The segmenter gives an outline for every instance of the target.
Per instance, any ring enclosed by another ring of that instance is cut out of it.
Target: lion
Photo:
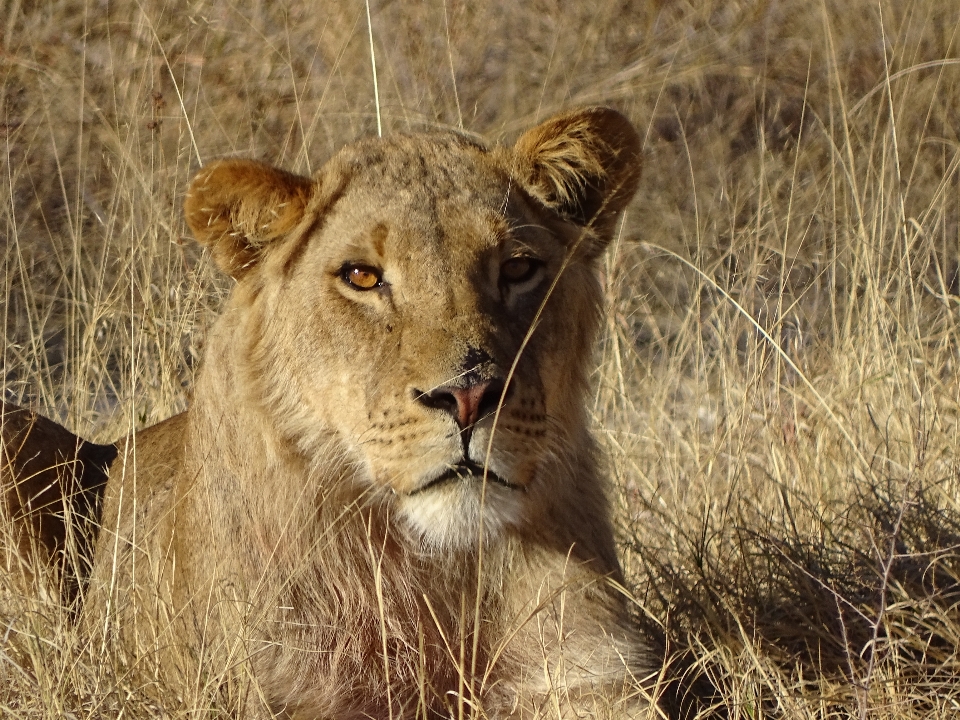
[[[51,568],[58,583],[60,598],[71,605],[90,570],[93,541],[109,466],[119,452],[114,445],[102,445],[86,441],[54,422],[32,411],[0,400],[0,516],[7,520],[6,526],[12,535],[4,546],[6,568],[25,581],[23,589],[37,586],[36,569]],[[51,589],[39,583],[44,594]]]
[[[253,160],[223,159],[204,166],[192,181],[185,200],[185,219],[197,240],[236,282],[209,335],[189,410],[127,439],[109,474],[87,611],[93,622],[159,662],[161,675],[178,678],[185,694],[202,682],[221,683],[246,717],[324,718],[575,717],[649,713],[642,680],[651,670],[650,652],[632,620],[615,547],[607,484],[584,408],[602,301],[598,262],[639,182],[642,143],[631,123],[613,109],[591,107],[556,116],[524,133],[512,147],[490,146],[461,132],[441,131],[364,139],[343,148],[310,179]]]

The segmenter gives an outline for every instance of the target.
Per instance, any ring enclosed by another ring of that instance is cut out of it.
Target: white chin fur
[[[449,483],[400,499],[399,509],[409,532],[425,547],[440,550],[456,550],[477,546],[481,540],[485,543],[494,542],[500,538],[507,527],[519,525],[523,517],[520,492],[488,483],[486,493],[481,493],[480,481],[462,481]]]

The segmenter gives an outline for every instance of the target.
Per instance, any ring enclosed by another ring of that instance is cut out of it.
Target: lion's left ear
[[[196,175],[190,186],[184,205],[186,220],[198,242],[210,248],[219,267],[237,280],[259,260],[265,247],[294,229],[302,220],[313,189],[311,180],[253,160],[227,159],[208,164]]]
[[[617,217],[636,192],[641,172],[641,139],[631,123],[617,111],[602,107],[589,107],[556,116],[525,132],[516,143],[514,152],[521,181],[532,195],[565,218],[594,231],[596,238],[592,252],[598,254],[609,240]]]

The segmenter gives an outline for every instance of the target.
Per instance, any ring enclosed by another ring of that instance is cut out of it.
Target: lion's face
[[[568,455],[582,443],[586,364],[595,335],[600,297],[594,262],[637,179],[637,140],[624,120],[610,111],[592,111],[618,132],[591,147],[568,127],[584,115],[571,115],[548,139],[523,137],[515,151],[490,151],[461,136],[448,133],[365,141],[346,148],[309,181],[252,163],[225,162],[199,174],[186,207],[193,230],[241,282],[231,309],[245,355],[243,381],[252,387],[277,429],[304,453],[329,453],[333,436],[368,500],[392,507],[410,533],[429,547],[456,547],[499,536],[506,528],[522,528],[551,489],[555,467],[576,461]],[[547,141],[579,139],[578,148],[560,147],[559,171],[535,155]],[[596,166],[605,172],[588,176],[585,169]],[[599,157],[570,157],[590,150]],[[574,201],[557,196],[572,189]],[[524,139],[536,146],[523,154]],[[550,176],[562,171],[577,177]]]
[[[279,317],[296,319],[309,363],[297,368],[300,394],[317,419],[333,423],[373,489],[387,492],[411,527],[434,545],[475,540],[481,516],[488,530],[522,522],[529,488],[564,435],[555,403],[571,388],[554,386],[552,372],[576,378],[576,367],[562,368],[568,358],[540,340],[557,334],[558,314],[544,308],[540,327],[520,352],[554,278],[560,274],[573,232],[539,213],[504,172],[492,171],[485,154],[449,136],[413,142],[403,138],[381,165],[365,146],[355,150],[359,169],[317,229],[309,234],[292,270]],[[562,309],[569,282],[554,290],[553,305]],[[591,327],[570,329],[573,337],[593,335]],[[584,290],[596,306],[592,282]],[[445,169],[455,165],[459,171],[452,177]],[[385,143],[370,143],[370,149],[380,150]]]

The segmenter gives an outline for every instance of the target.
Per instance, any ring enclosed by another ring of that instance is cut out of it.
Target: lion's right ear
[[[303,218],[314,185],[311,180],[253,160],[227,159],[207,164],[193,179],[184,203],[186,220],[198,242],[210,248],[214,258],[220,268],[238,280],[257,262],[264,248],[296,227]]]

